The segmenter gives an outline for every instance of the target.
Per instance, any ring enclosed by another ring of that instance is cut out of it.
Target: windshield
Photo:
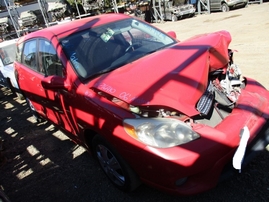
[[[151,53],[166,47],[172,44],[176,43],[176,41],[166,34],[143,22],[135,19],[125,19],[127,20],[117,21],[112,23],[97,27],[78,33],[76,33],[61,40],[61,44],[68,58],[71,62],[74,68],[81,77],[87,79],[107,72],[129,63]]]
[[[16,53],[16,44],[14,43],[15,44],[11,44],[0,48],[0,57],[2,61],[4,66],[9,65],[7,64],[12,64],[14,62]]]

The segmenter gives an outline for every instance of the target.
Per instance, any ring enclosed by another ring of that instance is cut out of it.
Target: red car
[[[240,70],[233,60],[233,51],[227,47],[231,41],[230,33],[223,31],[201,35],[182,42],[177,41],[174,32],[165,33],[147,23],[123,14],[106,14],[73,21],[34,32],[19,39],[17,46],[17,57],[14,64],[17,78],[20,87],[32,108],[37,114],[59,126],[71,139],[83,146],[97,158],[103,170],[114,185],[125,191],[131,191],[138,187],[142,182],[164,191],[184,195],[195,194],[213,188],[218,182],[223,171],[231,165],[239,172],[253,150],[264,147],[263,137],[268,136],[269,92],[255,80],[241,76]]]

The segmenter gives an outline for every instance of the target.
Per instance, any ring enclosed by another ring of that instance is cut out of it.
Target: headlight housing
[[[167,148],[172,147],[183,144],[198,139],[200,135],[193,131],[190,126],[179,120],[171,118],[143,118],[139,119],[125,119],[123,122],[124,128],[128,135],[147,145],[159,148]]]

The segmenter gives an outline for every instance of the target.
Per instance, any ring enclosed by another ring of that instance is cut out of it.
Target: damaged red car
[[[200,193],[216,186],[223,173],[231,167],[238,172],[248,160],[252,153],[264,148],[268,136],[269,100],[269,92],[255,80],[243,76],[238,66],[234,63],[233,52],[229,47],[231,36],[226,30],[197,36],[185,41],[177,41],[175,32],[166,33],[138,19],[121,14],[106,14],[73,21],[34,32],[22,37],[17,44],[17,57],[14,64],[18,83],[33,111],[41,117],[52,122],[78,144],[84,146],[98,161],[102,169],[114,185],[124,191],[132,191],[142,183],[170,193],[185,195]]]

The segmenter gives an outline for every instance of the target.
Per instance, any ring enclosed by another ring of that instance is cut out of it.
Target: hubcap
[[[102,168],[108,176],[115,184],[119,186],[123,186],[125,183],[125,177],[123,173],[123,171],[119,163],[116,158],[110,150],[103,145],[98,145],[97,148],[97,157],[100,163]]]

